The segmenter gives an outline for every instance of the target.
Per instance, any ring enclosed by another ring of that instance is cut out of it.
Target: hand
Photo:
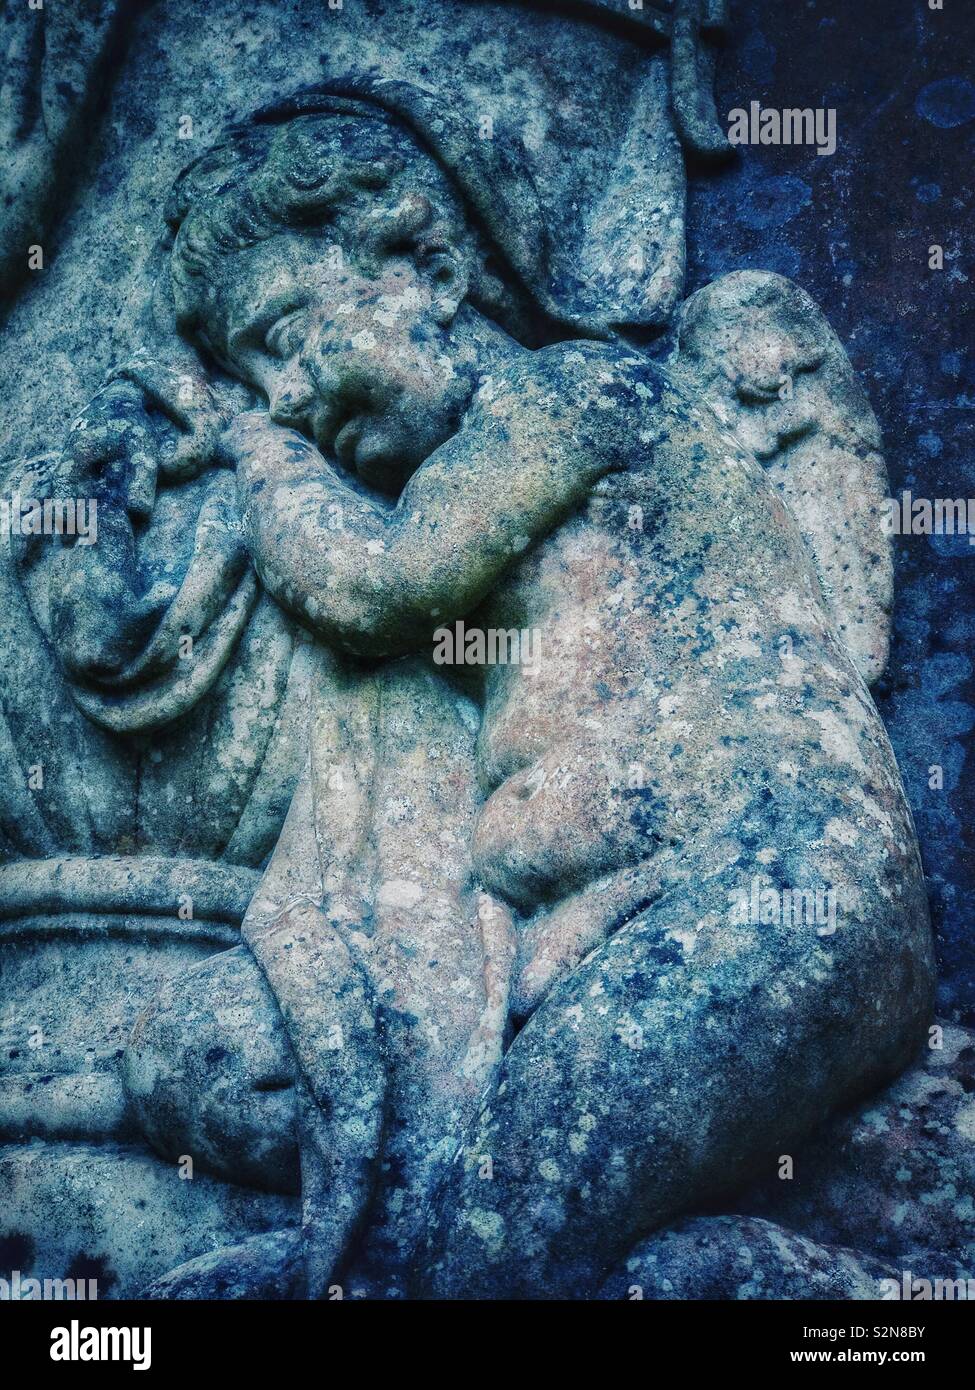
[[[160,433],[159,474],[169,482],[189,480],[217,461],[216,450],[221,433],[240,411],[248,395],[243,387],[227,382],[219,386],[209,378],[195,354],[177,345],[164,359],[140,353],[115,374],[115,379],[132,384],[142,392],[144,408],[155,417]]]
[[[98,394],[71,427],[61,457],[61,487],[77,495],[94,497],[101,503],[119,503],[132,517],[144,519],[150,516],[154,502],[161,442],[159,427],[146,411],[142,391],[131,382],[114,382]]]
[[[214,464],[216,443],[230,413],[230,400],[221,398],[195,360],[159,361],[140,354],[112,377],[109,383],[92,401],[72,427],[62,453],[62,483],[78,494],[98,496],[102,501],[120,503],[133,519],[146,519],[152,512],[158,479],[173,482],[189,480]]]

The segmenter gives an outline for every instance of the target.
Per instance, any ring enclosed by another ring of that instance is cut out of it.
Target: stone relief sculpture
[[[3,151],[3,204],[0,213],[0,270],[4,281],[1,303],[6,303],[19,286],[29,262],[23,253],[50,220],[57,191],[64,188],[66,168],[76,159],[104,72],[123,35],[127,6],[120,0],[82,0],[78,4],[63,6],[5,4],[2,17],[3,85],[0,106],[0,147]]]
[[[60,1267],[94,1259],[120,1295],[151,1297],[625,1297],[630,1284],[702,1290],[695,1252],[705,1243],[729,1282],[743,1241],[783,1296],[802,1297],[795,1268],[842,1296],[873,1296],[884,1253],[839,1251],[760,1187],[777,1158],[891,1083],[917,1058],[933,1013],[934,958],[918,845],[895,759],[868,688],[886,666],[892,598],[891,550],[877,519],[888,488],[876,420],[839,341],[808,294],[780,275],[742,270],[683,298],[683,146],[712,157],[721,147],[709,94],[709,36],[726,21],[716,8],[680,3],[646,12],[673,49],[640,62],[610,178],[580,217],[551,198],[551,170],[501,118],[486,136],[453,80],[341,63],[236,122],[144,211],[167,226],[147,273],[153,300],[140,349],[118,364],[54,451],[8,468],[7,500],[81,498],[96,506],[97,534],[13,535],[3,571],[2,622],[19,658],[3,667],[3,851],[0,904],[8,1037],[29,1017],[37,1042],[6,1048],[2,1086],[6,1227]],[[648,346],[646,329],[671,325],[669,356]]]

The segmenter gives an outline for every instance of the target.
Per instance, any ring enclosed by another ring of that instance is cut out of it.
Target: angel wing
[[[678,317],[678,349],[674,367],[705,397],[720,420],[762,462],[796,520],[810,548],[829,609],[851,657],[868,684],[875,682],[885,670],[888,655],[893,588],[892,540],[883,527],[883,504],[889,490],[878,424],[843,347],[813,299],[793,282],[770,272],[741,271],[720,278],[685,300]]]

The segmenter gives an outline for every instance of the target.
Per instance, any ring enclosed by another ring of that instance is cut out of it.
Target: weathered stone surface
[[[156,1277],[207,1250],[218,1250],[256,1234],[298,1224],[297,1200],[215,1180],[200,1172],[188,1178],[185,1164],[162,1163],[141,1145],[33,1141],[0,1147],[0,1182],[4,1196],[4,1251],[9,1267],[42,1278],[96,1278],[100,1298],[135,1296]]]
[[[842,346],[808,295],[783,277],[752,271],[725,276],[690,297],[681,307],[678,324],[680,356],[721,421],[728,423],[758,460],[763,461],[810,544],[822,589],[840,635],[868,685],[879,678],[887,666],[893,587],[892,545],[881,524],[888,483],[876,421]]]
[[[971,1278],[971,1260],[951,1252],[921,1250],[893,1259],[822,1243],[758,1217],[729,1216],[695,1218],[641,1243],[601,1288],[597,1297],[602,1300],[660,1299],[665,1300],[817,1300],[884,1301],[940,1298],[969,1300],[974,1285]]]
[[[736,1207],[753,1215],[694,1218],[638,1245],[601,1288],[599,1298],[869,1299],[932,1298],[935,1280],[952,1284],[943,1297],[970,1297],[975,1245],[975,1146],[972,1135],[975,1082],[975,1039],[969,1030],[937,1024],[918,1061],[889,1087],[847,1113],[834,1117],[794,1153],[790,1169],[779,1154],[768,1165],[776,1176],[737,1195]]]
[[[140,1130],[162,1156],[175,1162],[183,1152],[193,1154],[200,1167],[226,1179],[273,1191],[294,1192],[299,1186],[294,1064],[281,1021],[272,997],[244,947],[238,947],[207,960],[168,984],[139,1018],[128,1043],[123,1064],[125,1091]]]
[[[975,1037],[970,1030],[940,1024],[918,1060],[896,1083],[851,1113],[836,1118],[796,1154],[794,1176],[791,1182],[769,1181],[743,1199],[745,1209],[766,1215],[818,1241],[852,1246],[904,1262],[905,1251],[952,1251],[962,1264],[975,1262]],[[926,1273],[917,1261],[909,1266],[919,1275]]]
[[[598,1292],[603,1300],[768,1299],[876,1300],[883,1295],[883,1280],[896,1278],[895,1268],[876,1258],[839,1247],[820,1245],[801,1235],[758,1218],[727,1216],[696,1219],[682,1224],[637,1246],[621,1268],[614,1272]]]
[[[142,1296],[147,1299],[184,1300],[240,1299],[281,1300],[300,1298],[304,1287],[295,1231],[279,1231],[256,1237],[213,1255],[201,1255],[142,1288]]]
[[[899,1081],[931,1022],[935,966],[918,844],[894,756],[868,690],[888,659],[892,555],[877,518],[887,487],[877,423],[840,342],[808,293],[761,269],[721,276],[684,302],[685,153],[723,149],[708,90],[710,41],[725,24],[720,4],[605,18],[606,5],[539,7],[465,0],[347,7],[324,33],[303,6],[219,3],[209,13],[211,44],[195,46],[172,8],[138,16],[55,268],[13,307],[0,358],[16,377],[39,352],[65,371],[20,393],[18,439],[5,444],[5,495],[97,503],[97,537],[12,535],[3,556],[0,626],[20,655],[0,671],[0,950],[8,962],[0,1129],[13,1195],[3,1229],[39,1270],[98,1260],[112,1294],[157,1297],[407,1297],[622,1297],[634,1281],[651,1297],[860,1297],[908,1256],[956,1273],[971,1246],[965,1043]],[[801,1176],[787,1195],[755,1180],[794,1149]],[[23,187],[3,246],[13,256],[35,194]],[[747,1214],[672,1222],[724,1202]],[[587,82],[565,83],[584,52]]]
[[[3,54],[0,134],[0,312],[5,311],[28,269],[27,246],[42,252],[56,198],[67,196],[85,134],[108,63],[124,32],[127,6],[124,0],[78,0],[70,5],[28,5],[5,0],[0,31],[0,50]]]

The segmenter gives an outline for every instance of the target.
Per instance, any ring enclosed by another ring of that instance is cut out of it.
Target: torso
[[[488,628],[537,628],[542,656],[533,675],[518,665],[484,667],[484,715],[479,747],[483,778],[492,789],[554,750],[580,740],[614,747],[624,762],[641,764],[679,838],[713,819],[722,805],[733,818],[750,796],[777,783],[789,790],[818,763],[827,764],[830,791],[889,776],[889,749],[874,705],[833,629],[804,541],[761,467],[740,450],[703,407],[647,445],[639,440],[659,428],[659,419],[631,421],[629,470],[602,480],[584,508],[533,549],[470,622]]]

